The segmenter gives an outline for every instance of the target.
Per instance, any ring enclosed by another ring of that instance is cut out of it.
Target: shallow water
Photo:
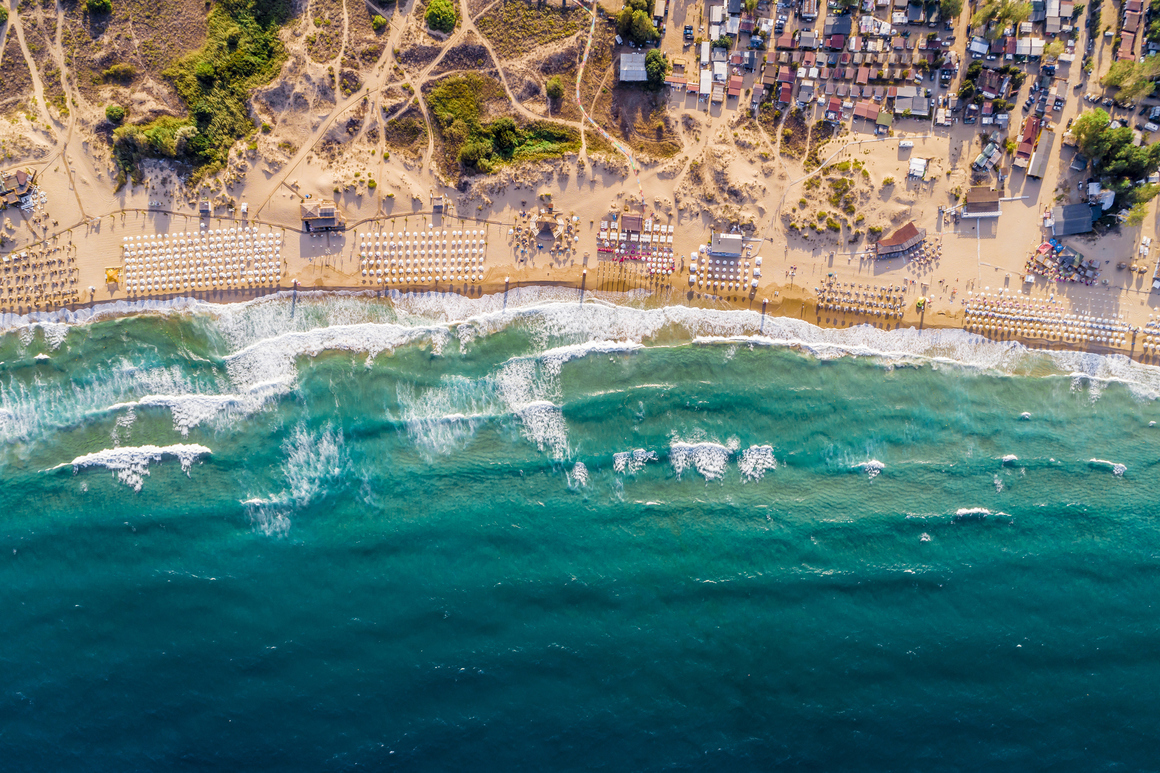
[[[0,339],[0,661],[0,755],[5,770],[248,769],[733,769],[1155,769],[1156,704],[1160,534],[1155,526],[1158,370],[1117,357],[1038,352],[953,331],[819,330],[798,321],[682,308],[650,309],[527,292],[504,299],[289,297],[235,306],[13,328]]]

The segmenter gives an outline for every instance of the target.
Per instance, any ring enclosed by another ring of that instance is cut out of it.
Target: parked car
[[[1155,132],[1160,131],[1160,125],[1152,122],[1148,122],[1143,125],[1143,130],[1150,132]]]

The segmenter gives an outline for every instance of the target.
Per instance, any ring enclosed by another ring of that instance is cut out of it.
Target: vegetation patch
[[[144,155],[187,161],[195,168],[194,181],[223,166],[234,143],[250,135],[256,129],[248,114],[247,105],[250,93],[276,76],[286,55],[278,36],[279,25],[288,17],[289,3],[284,0],[229,0],[213,7],[208,17],[206,43],[202,48],[179,59],[165,71],[190,112],[187,118],[164,117],[143,125],[126,125],[115,131],[114,148],[122,183],[126,175],[140,180],[138,161]]]
[[[477,20],[476,27],[492,44],[498,55],[505,58],[515,58],[545,44],[571,36],[584,29],[589,17],[583,9],[575,6],[562,8],[558,5],[540,5],[521,0],[507,0],[501,2]],[[594,41],[593,52],[597,48]]]
[[[488,103],[502,100],[506,104],[502,88],[495,80],[473,73],[450,76],[441,80],[430,89],[426,96],[429,108],[435,119],[436,129],[442,144],[442,167],[454,178],[462,171],[488,173],[502,164],[555,157],[579,148],[579,133],[572,128],[546,121],[534,121],[522,126],[506,115],[488,120]]]
[[[0,111],[8,113],[20,108],[32,93],[32,82],[30,69],[18,46],[16,37],[9,26],[6,30],[8,38],[0,63]]]
[[[403,151],[405,155],[418,156],[423,148],[427,146],[427,126],[420,111],[417,107],[410,107],[401,115],[385,122],[384,129],[384,140],[389,147],[398,150]]]
[[[313,0],[310,7],[311,17],[307,23],[306,45],[309,57],[316,62],[323,63],[331,61],[336,58],[341,50],[343,41],[343,0]]]
[[[805,154],[808,146],[809,128],[800,109],[794,108],[786,117],[781,132],[781,154],[793,158],[802,158]]]

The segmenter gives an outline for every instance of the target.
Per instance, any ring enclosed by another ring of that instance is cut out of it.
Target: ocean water
[[[1160,768],[1160,532],[1157,527],[1160,371],[1119,357],[1037,352],[955,331],[827,330],[754,313],[651,307],[637,297],[579,299],[566,292],[526,291],[493,298],[286,296],[232,306],[182,305],[139,313],[119,305],[70,323],[7,319],[0,361],[0,770],[293,770],[1155,770]]]

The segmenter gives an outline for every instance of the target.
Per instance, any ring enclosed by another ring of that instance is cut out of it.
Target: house
[[[212,209],[209,200],[203,198],[199,203],[199,217],[210,217],[212,214]]]
[[[1134,60],[1135,34],[1128,32],[1122,32],[1121,37],[1121,45],[1117,52],[1117,60]]]
[[[621,230],[633,233],[641,233],[643,228],[643,216],[639,214],[631,214],[626,214],[621,217]]]
[[[648,78],[645,62],[645,53],[622,53],[620,59],[620,64],[619,81],[622,83],[631,83],[646,82]]]
[[[800,13],[802,19],[809,21],[817,20],[818,14],[818,0],[804,0]]]
[[[1086,203],[1058,206],[1052,208],[1052,235],[1057,237],[1091,232],[1093,228],[1093,216],[1098,217],[1098,213],[1094,215],[1092,206]],[[1102,211],[1097,208],[1096,213]]]
[[[923,16],[924,8],[921,3],[910,3],[907,8],[907,22],[911,25],[917,25],[923,23]]]
[[[967,193],[961,216],[974,218],[987,217],[997,217],[1002,214],[1001,209],[999,192],[988,187],[982,186],[974,186]]]
[[[1138,31],[1142,16],[1138,13],[1129,12],[1125,13],[1122,28],[1123,32],[1130,32],[1134,34]]]
[[[345,229],[345,222],[334,201],[325,199],[321,200],[304,202],[301,206],[301,217],[306,232],[340,231]]]
[[[665,18],[666,10],[666,0],[655,0],[654,9],[653,11],[655,19],[659,22]]]
[[[719,25],[723,23],[725,15],[724,6],[720,5],[714,5],[710,7],[710,17],[709,19],[710,25]]]
[[[12,172],[6,172],[0,175],[0,208],[11,206],[25,206],[30,200],[34,193],[35,173],[19,169]]]
[[[818,40],[816,34],[813,30],[806,30],[801,33],[798,42],[798,47],[802,49],[808,49],[813,50],[818,48]]]
[[[433,213],[441,213],[445,211],[445,200],[442,195],[432,196],[432,209]]]
[[[739,234],[727,234],[715,232],[712,235],[709,251],[711,255],[739,257],[743,254],[743,237]]]
[[[926,229],[918,228],[912,220],[888,236],[880,240],[877,244],[877,255],[878,259],[892,257],[903,253],[922,243],[926,236]]]
[[[740,16],[742,4],[741,0],[727,0],[727,9],[730,16]]]
[[[1001,91],[1002,75],[996,70],[988,69],[984,68],[982,72],[978,75],[976,82],[976,86],[985,99],[995,99],[1001,96]]]
[[[1015,167],[1025,168],[1029,162],[1038,142],[1041,123],[1040,118],[1034,115],[1028,115],[1024,122],[1022,132],[1013,163]]]
[[[1044,129],[1040,135],[1038,146],[1028,166],[1027,177],[1042,179],[1046,171],[1053,147],[1055,136],[1054,130]]]

